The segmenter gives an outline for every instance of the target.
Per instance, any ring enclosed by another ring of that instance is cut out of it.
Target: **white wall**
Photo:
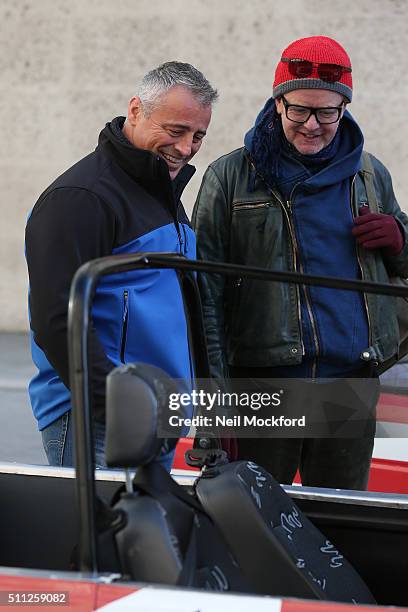
[[[406,179],[408,126],[408,2],[404,0],[344,0],[337,2],[322,0],[288,0],[281,2],[264,0],[0,0],[0,109],[3,122],[3,145],[0,149],[0,330],[26,330],[26,295],[27,279],[23,254],[24,225],[28,212],[43,189],[61,172],[96,146],[99,131],[113,116],[124,114],[135,83],[146,71],[164,61],[175,59],[192,63],[201,70],[221,92],[206,141],[195,160],[198,172],[183,196],[187,209],[191,210],[203,171],[209,162],[225,152],[241,145],[243,136],[271,91],[274,69],[284,47],[296,38],[319,34],[335,37],[348,51],[353,62],[354,100],[350,109],[360,123],[366,136],[366,148],[382,159],[392,172],[396,192],[402,207],[408,211],[408,185]]]

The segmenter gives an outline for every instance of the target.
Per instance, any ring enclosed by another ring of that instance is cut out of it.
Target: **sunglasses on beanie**
[[[321,80],[330,83],[338,82],[342,77],[344,73],[352,73],[352,68],[335,64],[325,63],[317,63],[306,60],[285,58],[282,56],[281,61],[288,64],[289,73],[293,76],[299,78],[305,78],[311,75],[314,67],[317,67],[317,74]]]

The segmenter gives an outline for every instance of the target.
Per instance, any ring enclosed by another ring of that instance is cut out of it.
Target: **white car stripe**
[[[275,598],[238,595],[220,594],[180,589],[163,589],[152,587],[146,587],[97,609],[106,612],[223,612],[227,609],[236,612],[247,612],[252,609],[258,612],[281,612],[281,600]]]

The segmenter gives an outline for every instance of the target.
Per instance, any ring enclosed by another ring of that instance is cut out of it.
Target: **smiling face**
[[[283,130],[287,140],[301,153],[307,155],[318,153],[332,141],[337,131],[339,125],[339,121],[329,124],[319,124],[316,119],[315,115],[311,115],[305,123],[301,124],[295,123],[287,119],[284,106],[282,99],[276,99],[276,105],[277,111],[281,116]],[[338,107],[345,101],[342,95],[333,91],[321,89],[300,89],[288,92],[285,96],[287,103],[312,108]],[[344,112],[343,108],[340,119]]]
[[[128,116],[123,129],[126,137],[135,147],[153,152],[165,160],[168,166],[170,178],[174,179],[181,170],[199,150],[211,119],[211,105],[203,106],[199,103],[193,93],[186,87],[177,85],[161,96],[157,105],[150,114],[145,114],[140,98],[136,96],[129,101]]]

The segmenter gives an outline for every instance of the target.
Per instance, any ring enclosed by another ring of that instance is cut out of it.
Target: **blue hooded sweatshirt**
[[[350,197],[351,178],[358,172],[363,148],[363,134],[347,110],[341,120],[335,137],[329,145],[315,155],[302,155],[287,141],[283,133],[280,118],[276,113],[274,100],[270,98],[258,117],[255,125],[245,136],[245,145],[257,171],[264,179],[270,189],[277,189],[286,201],[290,201],[292,216],[298,247],[298,257],[302,271],[307,274],[357,279],[361,277],[357,256],[355,240],[351,233],[353,220]],[[305,351],[304,362],[299,366],[293,366],[280,373],[286,376],[306,377],[311,375],[313,362],[317,365],[316,376],[321,377],[350,376],[362,366],[361,353],[368,345],[368,324],[363,294],[354,292],[318,287],[302,287],[300,292],[302,321],[302,334]],[[312,318],[315,324],[315,334],[312,325]]]

